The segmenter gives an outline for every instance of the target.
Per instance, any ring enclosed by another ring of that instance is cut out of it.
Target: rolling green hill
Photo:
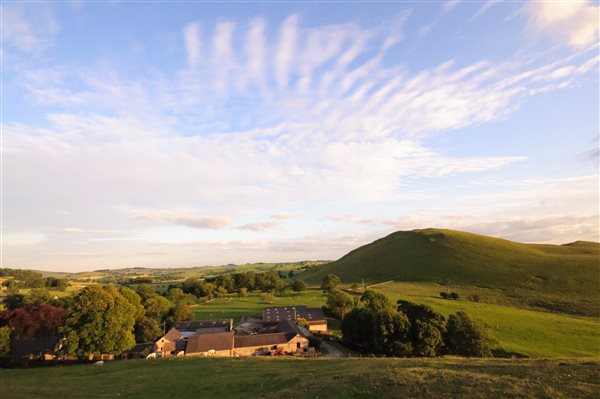
[[[600,315],[600,244],[580,241],[563,245],[526,244],[464,232],[436,229],[400,231],[354,250],[338,260],[310,270],[302,274],[302,278],[312,283],[318,283],[325,275],[332,273],[341,277],[344,283],[359,282],[363,279],[369,283],[393,280],[397,281],[438,283],[462,287],[469,286],[502,291],[503,295],[529,306],[574,314],[591,315]]]

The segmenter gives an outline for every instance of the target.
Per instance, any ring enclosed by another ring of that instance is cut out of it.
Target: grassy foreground
[[[594,398],[600,391],[600,361],[596,359],[578,361],[470,359],[374,359],[364,358],[307,360],[303,359],[239,358],[199,358],[195,359],[161,359],[153,361],[135,360],[106,363],[102,368],[91,365],[62,366],[25,370],[0,370],[0,380],[3,392],[9,393],[10,398],[204,398],[397,398],[409,397],[428,398]]]

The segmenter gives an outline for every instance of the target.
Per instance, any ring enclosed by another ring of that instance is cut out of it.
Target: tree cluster
[[[68,285],[68,280],[63,278],[47,277],[45,279],[41,273],[29,270],[14,269],[0,268],[0,277],[10,277],[3,282],[2,285],[10,289],[25,288],[48,288],[53,290],[64,291]]]
[[[374,290],[366,290],[359,302],[342,320],[342,332],[345,339],[365,351],[390,356],[409,356],[430,357],[445,354],[454,354],[464,356],[491,356],[496,343],[481,322],[473,319],[463,312],[450,315],[447,321],[444,316],[434,311],[429,306],[399,300],[395,307],[385,295]]]

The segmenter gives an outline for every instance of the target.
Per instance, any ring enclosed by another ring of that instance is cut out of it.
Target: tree
[[[327,274],[329,275],[325,276],[323,280],[322,279],[321,289],[326,292],[331,291],[337,287],[341,282],[341,280],[337,275],[331,274]]]
[[[449,316],[447,326],[445,341],[447,347],[448,353],[464,356],[475,357],[487,357],[492,356],[492,350],[497,343],[487,330],[484,324],[478,320],[471,319],[463,310]]]
[[[285,289],[285,283],[282,281],[277,272],[273,271],[268,272],[262,274],[264,275],[262,291],[271,291],[280,292]]]
[[[69,284],[67,279],[63,279],[52,277],[47,277],[45,281],[45,287],[60,291],[64,291]]]
[[[46,289],[40,288],[32,289],[29,293],[25,298],[25,305],[30,306],[36,306],[45,304],[49,304],[53,300],[53,296]]]
[[[248,289],[245,287],[243,287],[239,289],[238,295],[240,298],[244,298],[248,297]]]
[[[376,353],[394,356],[403,356],[412,354],[412,347],[409,334],[410,328],[410,322],[404,313],[396,311],[393,307],[379,308],[374,308],[362,307],[353,309],[342,321],[342,331],[344,338],[358,345],[365,350]]]
[[[136,292],[140,297],[142,301],[144,301],[151,297],[155,296],[156,292],[149,286],[144,284],[140,284],[136,289]]]
[[[429,306],[417,304],[400,300],[398,303],[398,311],[405,313],[411,323],[410,340],[412,344],[414,356],[419,356],[432,357],[440,354],[444,344],[444,337],[446,330],[446,322],[444,316],[432,310]]]
[[[16,293],[16,294],[9,295],[4,298],[4,306],[9,310],[18,308],[26,306],[25,305],[25,296],[21,294]]]
[[[168,311],[174,305],[168,299],[158,295],[153,296],[148,298],[142,302],[146,310],[146,316],[151,317],[161,320],[165,318]]]
[[[4,363],[4,362],[8,361],[10,353],[11,343],[11,331],[9,327],[5,326],[0,328],[0,363]]]
[[[293,282],[292,286],[292,290],[296,292],[299,292],[307,290],[307,285],[304,281],[300,280],[297,280]]]
[[[169,310],[166,317],[166,321],[168,325],[179,322],[188,321],[192,319],[192,310],[189,305],[184,304],[180,303],[177,304]]]
[[[192,305],[197,302],[197,298],[192,294],[188,294],[184,293],[182,289],[178,288],[170,288],[168,292],[167,297],[170,301],[177,304],[180,303],[188,305]]]
[[[326,304],[328,310],[339,319],[343,319],[346,314],[352,310],[354,306],[354,302],[353,297],[347,294],[342,291],[337,289],[332,289],[329,293]]]
[[[216,277],[216,279],[215,283],[218,288],[223,287],[226,291],[230,293],[235,292],[235,288],[233,276],[230,274],[224,274]]]
[[[46,304],[39,306],[33,306],[25,308],[19,308],[6,311],[0,313],[0,325],[5,325],[11,328],[15,337],[20,338],[34,338],[49,337],[57,335],[60,328],[64,325],[66,317],[66,311],[65,309]]]
[[[142,317],[141,319],[137,320],[134,326],[134,333],[136,342],[141,343],[152,342],[156,340],[163,332],[163,331],[156,320],[148,317]]]
[[[119,288],[119,292],[132,306],[134,310],[134,318],[136,321],[140,319],[145,316],[146,312],[143,305],[142,306],[141,298],[136,292],[129,288],[125,287]]]
[[[108,353],[117,354],[134,346],[135,342],[133,331],[135,320],[135,308],[112,286],[103,286],[93,285],[84,288],[76,295],[72,305],[68,310],[68,316],[65,326],[62,330],[66,337],[62,350],[66,355],[76,355],[80,358],[86,358],[93,354]]]
[[[372,289],[368,289],[362,294],[360,299],[364,306],[377,312],[386,309],[393,309],[394,307],[393,303],[389,299],[386,295],[378,291]]]

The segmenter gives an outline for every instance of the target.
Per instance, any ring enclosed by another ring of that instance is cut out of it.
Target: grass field
[[[201,320],[225,318],[233,318],[235,323],[239,322],[242,316],[258,313],[264,308],[270,306],[280,306],[303,305],[310,307],[321,307],[325,302],[326,296],[319,290],[308,290],[300,293],[295,293],[288,291],[277,297],[274,303],[268,303],[261,300],[258,293],[252,293],[246,298],[240,298],[234,295],[224,298],[219,298],[207,303],[202,304],[194,307],[194,319]]]
[[[591,317],[580,317],[534,310],[523,309],[507,306],[472,302],[464,300],[447,300],[439,298],[439,293],[444,287],[431,284],[403,283],[391,283],[375,287],[395,301],[401,299],[428,305],[437,311],[445,315],[463,310],[472,316],[483,320],[490,328],[491,333],[498,339],[502,348],[508,352],[514,352],[533,357],[545,357],[554,358],[600,356],[600,319]]]
[[[102,368],[87,364],[83,365],[50,367],[26,370],[20,369],[0,370],[2,389],[11,399],[56,398],[244,398],[400,398],[408,397],[431,398],[597,398],[600,391],[600,362],[596,360],[564,361],[534,360],[462,359],[455,358],[429,359],[356,359],[230,358],[198,358],[194,359],[179,359],[135,360],[105,363]]]

